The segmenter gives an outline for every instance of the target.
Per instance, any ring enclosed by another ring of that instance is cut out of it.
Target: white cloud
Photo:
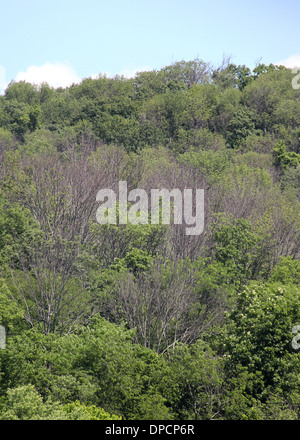
[[[25,72],[19,72],[15,79],[17,82],[22,80],[28,82],[35,84],[40,84],[44,82],[48,83],[52,87],[56,88],[61,87],[65,88],[75,83],[79,83],[81,79],[70,65],[58,62],[52,63],[48,62],[43,65],[39,66],[29,66]]]
[[[300,54],[294,54],[286,59],[279,62],[275,63],[275,65],[282,65],[288,68],[300,67]]]
[[[44,82],[48,83],[53,88],[61,87],[66,88],[74,83],[76,84],[81,82],[83,78],[79,77],[76,72],[70,64],[58,62],[52,63],[48,62],[40,66],[29,66],[26,71],[18,73],[15,78],[15,82],[24,81],[38,85]],[[151,71],[154,69],[149,66],[144,66],[137,68],[124,68],[120,71],[116,73],[105,71],[98,74],[94,73],[89,76],[89,78],[96,79],[105,74],[109,79],[117,75],[123,76],[128,79],[134,77],[138,72]],[[1,88],[5,89],[7,86],[4,79],[2,85],[1,78],[1,65],[0,67],[0,94],[1,92]]]

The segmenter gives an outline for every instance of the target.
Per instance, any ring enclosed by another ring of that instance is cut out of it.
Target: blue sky
[[[103,72],[110,76],[115,74],[134,75],[134,71],[156,69],[183,59],[187,61],[198,57],[215,65],[220,64],[224,55],[231,56],[234,63],[245,64],[252,69],[258,60],[267,64],[280,62],[300,64],[300,0],[256,0],[246,1],[229,0],[225,1],[215,0],[206,1],[198,0],[116,0],[112,1],[92,0],[0,0],[0,89],[12,80],[24,79],[35,82],[52,79],[54,85],[60,82],[63,86]]]

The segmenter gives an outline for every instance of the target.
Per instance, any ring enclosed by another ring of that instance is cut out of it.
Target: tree
[[[298,304],[300,292],[299,287],[295,285],[283,285],[279,283],[258,284],[253,282],[248,287],[238,294],[236,308],[229,314],[226,326],[220,340],[221,351],[228,354],[227,361],[228,371],[235,372],[240,364],[247,372],[256,376],[257,385],[252,390],[252,395],[263,403],[270,393],[279,393],[299,412],[299,396],[298,392],[299,382],[299,353],[293,349],[292,344],[293,334],[291,329],[298,323],[300,318]]]
[[[175,263],[163,260],[151,263],[147,270],[139,273],[134,277],[126,271],[119,274],[115,279],[109,292],[108,307],[110,319],[118,323],[125,322],[129,328],[136,329],[136,342],[154,350],[159,353],[169,353],[173,351],[178,343],[192,343],[206,330],[216,322],[222,319],[222,315],[226,306],[226,293],[214,283],[213,276],[203,268],[204,264],[200,261],[192,263],[187,259]]]
[[[250,221],[243,218],[236,219],[232,217],[228,219],[220,214],[219,221],[212,225],[213,233],[213,253],[217,261],[223,264],[228,270],[232,277],[231,282],[238,287],[242,286],[250,280],[259,277],[261,271],[264,271],[264,261],[266,257],[264,245],[264,237],[254,232]]]
[[[211,67],[209,63],[205,63],[202,59],[197,58],[189,62],[183,61],[176,62],[169,66],[167,66],[160,70],[159,74],[164,80],[167,84],[170,89],[178,87],[179,88],[181,83],[185,87],[189,88],[196,84],[204,84],[209,82],[210,77],[210,73]]]
[[[215,354],[209,345],[200,339],[192,345],[179,344],[170,357],[170,377],[165,379],[168,395],[177,419],[182,420],[186,420],[190,419],[195,420],[199,419],[201,420],[218,419],[222,413],[222,396],[224,384],[223,360]]]
[[[241,90],[248,84],[253,81],[253,77],[249,68],[244,65],[236,65],[231,62],[230,57],[223,57],[223,61],[219,67],[213,70],[212,74],[212,78],[214,82],[217,86],[223,90],[230,88],[236,88]]]
[[[273,148],[272,152],[273,154],[274,165],[281,170],[287,169],[288,167],[292,167],[296,168],[300,163],[300,154],[298,154],[294,152],[289,152],[288,153],[287,148],[283,141],[279,141]]]
[[[277,265],[272,269],[269,280],[272,283],[276,282],[284,284],[293,284],[300,285],[300,264],[299,260],[294,259],[290,256],[286,257],[281,257]]]
[[[1,163],[2,163],[4,156],[5,151],[9,150],[13,148],[15,143],[14,140],[12,133],[8,130],[6,129],[0,128],[0,159]]]
[[[20,81],[18,82],[12,81],[8,86],[5,91],[5,98],[8,100],[15,100],[19,102],[25,103],[31,106],[37,105],[39,102],[39,92],[37,86],[34,85],[25,81]]]
[[[82,377],[88,376],[96,388],[95,403],[106,410],[127,419],[148,420],[159,420],[172,417],[170,410],[165,406],[165,399],[159,389],[160,374],[166,374],[166,366],[164,360],[152,351],[133,343],[134,331],[129,331],[123,326],[115,325],[96,315],[87,328],[80,330],[76,334],[67,336],[60,341],[58,354],[55,356],[57,368],[59,364],[62,371],[67,371]]]
[[[241,108],[232,118],[228,124],[227,129],[227,141],[230,147],[234,148],[239,146],[240,142],[248,136],[254,133],[255,127],[253,115],[248,109]]]
[[[255,79],[257,78],[261,75],[267,73],[277,71],[287,71],[287,69],[285,66],[279,65],[281,66],[273,65],[272,63],[268,66],[262,63],[259,63],[253,70],[253,75]]]
[[[0,420],[120,420],[121,418],[115,415],[111,415],[101,408],[94,405],[85,405],[77,401],[64,405],[62,405],[57,402],[52,402],[51,399],[44,402],[41,395],[38,393],[32,385],[25,385],[13,389],[9,389],[6,394],[5,399],[2,399]]]
[[[247,67],[244,65],[239,65],[237,66],[233,64],[229,64],[229,65],[227,69],[229,73],[233,74],[233,75],[235,79],[237,88],[241,90],[253,81],[253,78],[251,74],[251,70]]]
[[[57,331],[61,334],[72,331],[75,325],[86,323],[95,312],[95,308],[88,293],[83,287],[79,276],[77,262],[80,245],[76,242],[67,241],[58,237],[47,241],[43,238],[35,242],[32,246],[27,248],[27,255],[20,255],[21,271],[11,271],[11,296],[17,304],[21,304],[24,311],[24,318],[33,327],[38,325],[46,336]]]

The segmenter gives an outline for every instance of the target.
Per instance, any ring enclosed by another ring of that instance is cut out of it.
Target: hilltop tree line
[[[6,348],[0,350],[0,419],[94,419],[98,420],[273,419],[300,419],[300,354],[292,343],[294,326],[300,325],[300,264],[299,259],[300,191],[300,90],[292,86],[294,74],[283,66],[258,64],[253,70],[226,60],[217,68],[199,59],[174,63],[161,69],[137,73],[134,78],[99,76],[65,88],[51,88],[47,83],[37,86],[24,82],[11,82],[0,99],[0,325],[6,329]],[[177,188],[202,188],[205,195],[204,232],[196,236],[188,236],[181,224],[98,224],[96,193],[103,188],[117,189],[120,180],[127,181],[128,189]]]

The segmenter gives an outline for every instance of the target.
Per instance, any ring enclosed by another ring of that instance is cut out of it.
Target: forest
[[[253,69],[224,60],[218,68],[198,58],[190,61],[179,61],[158,70],[140,72],[130,79],[121,76],[88,78],[67,88],[52,88],[46,82],[39,86],[23,81],[10,83],[0,98],[0,325],[5,334],[0,351],[0,420],[300,420],[300,270],[300,85],[291,69],[280,66],[259,64]],[[98,224],[96,194],[102,187],[117,190],[119,181],[127,181],[128,189],[140,188],[149,192],[153,188],[204,188],[204,228],[201,234],[188,236],[180,224]]]

